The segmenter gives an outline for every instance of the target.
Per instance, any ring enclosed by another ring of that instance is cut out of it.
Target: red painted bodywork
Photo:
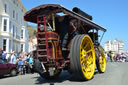
[[[46,23],[46,17],[44,16],[38,16],[37,19],[37,56],[40,61],[43,62],[46,67],[51,66],[57,67],[56,66],[58,67],[56,68],[63,68],[64,64],[63,66],[64,62],[64,57],[62,57],[62,55],[60,45],[60,41],[59,36],[56,32],[48,31]]]

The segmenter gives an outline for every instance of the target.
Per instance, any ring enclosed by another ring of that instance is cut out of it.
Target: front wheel
[[[71,67],[72,71],[75,76],[77,80],[88,80],[92,79],[95,71],[95,52],[93,43],[91,39],[88,35],[77,35],[73,38],[70,50],[70,57]]]

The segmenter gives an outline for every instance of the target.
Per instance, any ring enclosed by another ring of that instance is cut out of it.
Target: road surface
[[[73,77],[67,72],[63,72],[58,79],[54,80],[46,80],[40,77],[37,73],[33,74],[20,75],[15,77],[5,77],[0,79],[0,85],[128,85],[128,62],[125,63],[109,62],[107,64],[107,69],[105,73],[101,74],[100,75],[97,71],[95,74],[93,79],[88,81],[77,81],[73,80]]]

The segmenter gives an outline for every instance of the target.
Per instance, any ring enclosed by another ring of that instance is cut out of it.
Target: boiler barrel
[[[74,7],[72,10],[72,11],[77,13],[83,16],[84,17],[89,18],[87,19],[92,20],[92,16],[91,16],[88,14],[79,9],[80,8]]]

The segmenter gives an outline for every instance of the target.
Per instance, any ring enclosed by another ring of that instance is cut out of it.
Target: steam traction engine
[[[98,31],[100,30],[104,32],[107,30],[91,21],[92,20],[92,16],[91,16],[77,8],[76,7],[71,11],[59,5],[55,4],[45,4],[47,5],[42,5],[32,9],[25,14],[24,19],[29,22],[36,23],[37,25],[37,44],[36,57],[34,60],[34,68],[40,75],[41,76],[47,79],[54,78],[58,76],[61,72],[63,70],[68,70],[70,73],[75,74],[76,77],[81,80],[88,80],[92,79],[93,76],[95,71],[95,66],[97,66],[97,68],[100,73],[104,73],[106,69],[106,61],[102,47],[100,45],[98,37]]]

